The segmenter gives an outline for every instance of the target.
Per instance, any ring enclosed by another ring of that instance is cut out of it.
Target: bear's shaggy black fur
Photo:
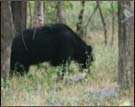
[[[30,65],[35,64],[41,63],[47,61],[48,61],[54,66],[60,65],[61,64],[65,64],[69,57],[79,63],[84,64],[81,66],[86,67],[87,54],[88,55],[89,55],[90,60],[93,61],[92,51],[92,47],[91,46],[87,46],[78,36],[77,34],[70,29],[67,25],[63,24],[51,24],[41,27],[29,29],[24,30],[21,34],[17,35],[13,41],[12,45],[11,54],[11,71],[14,71],[14,69],[20,73],[24,74],[24,71],[28,71]]]

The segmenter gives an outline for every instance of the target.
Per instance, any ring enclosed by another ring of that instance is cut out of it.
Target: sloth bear
[[[24,30],[24,31],[16,36],[13,41],[11,51],[11,66],[10,64],[11,69],[11,73],[13,73],[13,71],[19,72],[20,74],[24,74],[24,71],[28,71],[29,67],[33,64],[38,64],[47,61],[49,61],[52,66],[59,66],[57,65],[65,64],[69,58],[72,60],[74,60],[81,64],[83,68],[86,68],[86,63],[89,55],[90,62],[92,62],[93,61],[92,48],[91,46],[86,45],[84,41],[82,41],[76,33],[66,25],[64,24],[49,24],[44,26]]]

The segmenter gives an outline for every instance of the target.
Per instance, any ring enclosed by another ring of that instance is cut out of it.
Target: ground
[[[112,48],[109,44],[106,48],[104,45],[104,39],[103,32],[92,33],[92,32],[89,34],[94,36],[91,36],[91,42],[93,46],[94,50],[95,61],[93,65],[91,67],[91,72],[84,81],[75,83],[71,83],[69,84],[64,81],[56,82],[55,79],[55,71],[61,67],[46,67],[46,69],[44,69],[44,64],[36,66],[31,66],[30,71],[28,74],[23,77],[17,77],[15,76],[7,81],[6,86],[4,89],[4,85],[2,80],[1,91],[1,101],[2,105],[34,105],[41,105],[39,106],[46,105],[62,105],[71,106],[80,105],[99,106],[97,105],[103,106],[107,106],[111,105],[115,106],[122,105],[133,105],[134,99],[133,93],[134,91],[132,86],[130,89],[120,90],[119,91],[117,83],[118,65],[118,56],[117,35],[115,35],[115,42],[113,47]],[[74,74],[78,73],[78,68],[74,62],[73,61],[70,67],[70,68],[73,73]],[[111,33],[109,34],[109,42],[110,44]],[[100,94],[94,94],[98,92],[99,92],[100,90]],[[103,97],[105,96],[106,93],[108,97]],[[108,91],[104,90],[109,90],[109,92]],[[111,93],[111,95],[109,94],[108,93]]]

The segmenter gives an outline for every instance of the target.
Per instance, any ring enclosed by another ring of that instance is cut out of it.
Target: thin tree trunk
[[[45,19],[46,12],[45,14],[46,10],[46,1],[43,1],[43,14],[44,12],[43,16],[44,18]],[[44,20],[44,24],[45,24],[45,20]]]
[[[114,38],[114,30],[115,32],[114,25],[114,20],[115,16],[114,18],[114,12],[113,1],[111,2],[112,14],[112,37],[111,42],[111,46],[113,46]]]
[[[28,2],[29,14],[30,15],[29,18],[30,16],[29,21],[30,21],[29,24],[29,28],[33,27],[32,26],[32,18],[33,20],[32,16],[31,5],[31,4],[32,3]]]
[[[93,16],[96,12],[96,11],[98,8],[97,4],[95,8],[94,9],[94,10],[90,16],[87,22],[85,27],[83,28],[85,28],[84,33],[85,36],[87,34],[87,30],[88,26],[91,21]]]
[[[119,30],[118,38],[119,42],[119,59],[118,76],[118,82],[121,88],[127,88],[132,85],[133,85],[134,77],[134,14],[133,16],[134,10],[134,6],[132,5],[134,5],[133,1],[125,0],[119,0],[118,3],[118,14]]]
[[[104,33],[104,37],[105,41],[104,42],[106,47],[107,43],[107,34],[106,23],[105,23],[102,11],[98,0],[97,1],[96,0],[97,4],[101,18],[102,24],[103,22]]]
[[[61,0],[56,0],[56,8],[58,21],[60,23],[65,23],[64,14],[63,12]]]
[[[27,1],[11,1],[11,6],[13,18],[14,26],[15,24],[16,33],[20,33],[21,32],[25,29],[26,29],[26,23],[27,19],[26,21],[27,17],[27,14],[26,16],[27,12]]]
[[[1,64],[2,64],[1,66],[2,70],[1,74],[2,78],[4,78],[5,81],[8,78],[10,70],[10,62],[11,46],[14,35],[14,28],[12,16],[11,7],[11,2],[9,0],[7,1],[1,1]]]
[[[43,26],[44,24],[44,7],[43,9],[44,5],[43,6],[44,2],[45,1],[40,0],[36,0],[35,3],[34,17],[34,21],[33,25],[34,27]]]
[[[82,10],[81,8],[80,13],[78,19],[79,20],[77,24],[76,25],[76,30],[79,36],[83,36],[84,31],[83,30],[82,26],[83,20],[83,16],[85,4],[85,1],[83,1],[85,0],[81,1],[82,6]]]

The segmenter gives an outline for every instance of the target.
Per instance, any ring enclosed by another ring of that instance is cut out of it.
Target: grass
[[[83,105],[96,106],[100,105],[101,106],[107,106],[114,105],[112,106],[121,105],[128,105],[126,106],[133,105],[134,98],[133,97],[133,87],[127,90],[118,90],[117,80],[118,68],[118,55],[117,38],[115,45],[112,47],[108,45],[106,48],[103,43],[103,33],[101,32],[102,33],[98,33],[94,36],[91,36],[91,42],[93,45],[95,61],[91,67],[91,74],[89,74],[86,80],[81,82],[69,84],[67,84],[63,81],[56,82],[56,71],[57,71],[62,67],[54,67],[46,66],[45,68],[45,64],[41,64],[37,66],[31,66],[29,73],[21,77],[14,76],[14,77],[7,80],[6,84],[6,88],[4,88],[4,83],[1,79],[1,102],[3,106],[8,106],[10,105],[15,106],[15,105],[22,106],[20,105],[26,106],[24,105],[35,106],[39,105],[41,106],[45,105],[56,106],[74,106]],[[116,89],[118,96],[116,97],[109,97],[102,99],[98,96],[93,94],[94,91],[100,89],[105,89],[103,88],[110,89]],[[78,66],[75,62],[71,62],[70,69],[74,74],[79,72]],[[91,35],[95,35],[93,34],[91,33]]]

